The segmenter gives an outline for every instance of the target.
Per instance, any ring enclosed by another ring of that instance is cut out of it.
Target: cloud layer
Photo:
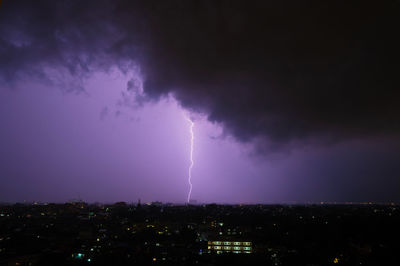
[[[119,1],[5,1],[0,10],[0,77],[10,83],[26,78],[34,78],[50,82],[67,77],[78,80],[94,72],[116,66],[127,72],[132,65],[139,66],[143,77],[143,89],[147,99],[157,99],[170,93],[186,108],[208,114],[209,120],[221,123],[227,132],[242,141],[257,141],[262,149],[266,142],[267,149],[280,149],[292,144],[319,141],[327,142],[375,136],[398,137],[400,128],[399,79],[400,40],[397,36],[400,6],[398,1],[282,1]],[[133,79],[127,86],[130,91],[136,91],[141,83]]]

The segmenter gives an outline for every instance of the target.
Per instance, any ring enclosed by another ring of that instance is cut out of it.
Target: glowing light
[[[74,259],[81,259],[86,256],[84,255],[86,254],[78,253],[72,256],[76,258]]]
[[[186,120],[190,123],[191,144],[190,145],[190,164],[188,172],[188,178],[189,186],[190,186],[188,195],[187,200],[188,204],[190,202],[192,187],[193,187],[191,181],[192,176],[191,175],[192,169],[194,165],[193,157],[194,139],[194,134],[193,130],[194,126],[194,123],[189,117],[185,116]]]

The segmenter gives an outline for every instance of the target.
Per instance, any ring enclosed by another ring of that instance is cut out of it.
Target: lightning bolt
[[[193,130],[194,126],[194,123],[189,117],[185,116],[185,118],[190,124],[191,143],[190,144],[190,165],[188,171],[188,182],[190,187],[187,199],[187,203],[191,202],[190,201],[191,194],[193,185],[192,185],[191,181],[192,175],[191,176],[192,169],[194,165],[193,155],[194,141],[194,134]]]

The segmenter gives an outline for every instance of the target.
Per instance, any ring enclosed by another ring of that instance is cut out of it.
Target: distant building
[[[156,202],[152,202],[151,205],[154,206],[158,207],[162,207],[163,203],[159,201],[154,201]]]
[[[208,250],[211,252],[216,252],[217,254],[226,253],[224,252],[233,253],[237,253],[237,254],[241,253],[245,253],[249,254],[253,252],[252,243],[253,242],[247,241],[229,241],[215,240],[213,241],[208,241]]]
[[[126,207],[127,205],[127,203],[122,201],[120,202],[118,202],[114,203],[114,206],[117,207]]]

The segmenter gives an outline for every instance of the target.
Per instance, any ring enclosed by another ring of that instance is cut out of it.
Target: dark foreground
[[[119,203],[112,205],[89,205],[82,202],[65,204],[0,205],[0,265],[399,265],[400,257],[400,207],[393,205],[324,205],[290,206],[264,205],[238,206],[205,205],[201,206],[178,206],[155,204],[142,206]]]

